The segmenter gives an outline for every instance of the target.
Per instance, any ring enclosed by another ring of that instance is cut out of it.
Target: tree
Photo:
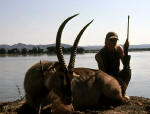
[[[85,53],[85,52],[84,48],[77,48],[77,53]]]
[[[5,48],[0,48],[0,54],[6,54],[6,52]]]
[[[39,47],[37,49],[37,53],[39,54],[43,53],[44,50]]]
[[[33,54],[37,54],[38,52],[37,47],[33,47],[32,50]]]
[[[64,54],[67,54],[71,52],[71,48],[64,48],[63,46],[63,50]]]
[[[21,50],[21,54],[25,55],[25,54],[29,53],[28,52],[26,48],[22,48]]]
[[[48,54],[52,54],[56,53],[56,49],[53,45],[52,47],[47,47],[47,52]]]
[[[17,48],[13,48],[8,50],[8,54],[20,54],[20,52]]]
[[[33,54],[33,50],[31,49],[29,49],[28,53],[31,54]]]

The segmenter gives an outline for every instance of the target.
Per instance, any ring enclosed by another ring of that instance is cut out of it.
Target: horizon
[[[147,13],[150,9],[149,4],[150,6],[150,0],[139,1],[141,0],[132,1],[128,0],[124,1],[117,0],[113,1],[107,0],[95,0],[94,2],[89,0],[77,1],[72,0],[68,1],[69,0],[59,1],[54,1],[42,0],[44,1],[36,0],[25,1],[13,0],[14,1],[0,0],[0,15],[1,13],[0,20],[0,45],[4,44],[13,45],[19,43],[27,44],[40,45],[38,44],[45,45],[55,43],[56,36],[57,30],[60,25],[66,18],[78,13],[81,13],[79,15],[68,22],[63,32],[62,37],[62,43],[72,45],[75,38],[78,33],[82,28],[84,26],[90,21],[94,18],[94,22],[87,28],[82,37],[79,43],[80,46],[104,45],[104,41],[106,33],[110,31],[114,31],[118,34],[119,38],[118,44],[124,44],[127,34],[127,19],[130,14],[130,30],[129,37],[130,45],[150,44],[150,36],[149,32],[150,22],[149,23],[150,17]]]
[[[20,44],[29,45],[52,45],[56,43],[46,44],[29,44],[21,43],[17,43],[15,44],[10,45],[8,44],[0,44],[0,46],[3,45],[7,45],[11,46]],[[87,46],[104,46],[104,44],[102,45],[77,45],[82,47]],[[148,44],[132,44],[129,46],[133,46],[136,45],[134,46],[143,45],[150,45],[150,43]],[[72,45],[74,44],[70,44],[62,43],[62,45]],[[122,44],[117,44],[120,45],[124,45]]]

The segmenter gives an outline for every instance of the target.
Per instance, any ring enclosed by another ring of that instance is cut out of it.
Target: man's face
[[[107,40],[107,44],[109,48],[115,48],[115,47],[117,43],[117,40],[119,39],[113,38]]]

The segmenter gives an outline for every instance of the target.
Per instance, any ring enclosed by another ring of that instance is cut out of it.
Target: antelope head
[[[93,20],[90,22],[85,26],[83,28],[79,33],[76,38],[74,42],[70,58],[69,65],[67,66],[65,61],[64,59],[61,43],[61,38],[62,32],[67,22],[73,18],[74,17],[78,15],[77,13],[76,15],[74,15],[66,19],[60,26],[57,33],[56,40],[56,50],[58,61],[58,63],[52,68],[55,68],[55,72],[53,76],[51,77],[51,81],[52,82],[48,83],[52,85],[49,87],[55,87],[55,89],[53,90],[59,97],[64,104],[71,104],[72,102],[72,96],[71,85],[71,81],[74,75],[73,71],[71,70],[74,68],[75,58],[77,50],[78,43],[83,33],[87,27],[91,24]]]

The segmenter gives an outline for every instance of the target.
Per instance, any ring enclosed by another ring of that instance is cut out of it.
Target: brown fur
[[[74,73],[73,72],[74,77],[72,81],[72,91],[74,102],[74,106],[77,107],[87,107],[94,106],[98,105],[101,101],[101,97],[102,95],[106,96],[106,97],[117,101],[124,102],[124,98],[122,96],[120,85],[116,79],[100,70],[96,70],[87,68],[75,68],[73,69]],[[56,102],[57,100],[55,102],[51,100],[54,100],[49,94],[52,88],[57,90],[61,85],[62,80],[55,75],[57,75],[61,74],[61,73],[58,66],[53,67],[57,62],[42,61],[41,63],[43,67],[44,71],[42,75],[41,68],[40,62],[34,65],[27,71],[24,82],[24,85],[26,93],[26,97],[27,101],[30,105],[35,107],[39,107],[40,104],[45,105],[54,102],[53,106],[55,107],[54,109],[60,108],[60,111],[64,106],[66,106],[61,103]],[[60,98],[63,98],[61,94],[61,92],[57,94],[60,95]],[[61,102],[65,100],[61,99]],[[60,106],[56,108],[55,106]],[[58,104],[60,105],[55,105]]]
[[[66,99],[68,99],[63,94],[62,90],[59,89],[66,83],[65,80],[64,74],[65,73],[61,72],[61,66],[58,62],[42,61],[40,65],[40,62],[34,65],[30,68],[29,69],[26,73],[24,81],[24,85],[26,98],[27,102],[31,107],[35,107],[37,110],[41,105],[43,106],[52,103],[54,99],[50,96],[54,96],[56,93],[56,95],[60,97],[61,102],[64,102],[64,104]],[[43,67],[43,71],[41,71],[41,66]],[[51,93],[52,89],[55,92]],[[53,94],[55,94],[54,95],[50,95]]]
[[[72,81],[72,92],[74,101],[73,104],[75,108],[88,108],[92,106],[96,106],[101,103],[101,98],[103,95],[107,98],[117,101],[124,102],[125,100],[122,95],[121,90],[121,88],[117,80],[111,76],[107,74],[100,70],[96,70],[87,68],[74,68],[74,72],[79,75],[78,77],[74,77]]]
[[[58,96],[54,93],[52,94],[54,99],[52,103],[51,104],[51,113],[54,114],[72,114],[72,113],[74,110],[73,106],[71,105],[73,104],[68,105],[64,105],[64,103],[62,103],[62,102],[59,96]]]

